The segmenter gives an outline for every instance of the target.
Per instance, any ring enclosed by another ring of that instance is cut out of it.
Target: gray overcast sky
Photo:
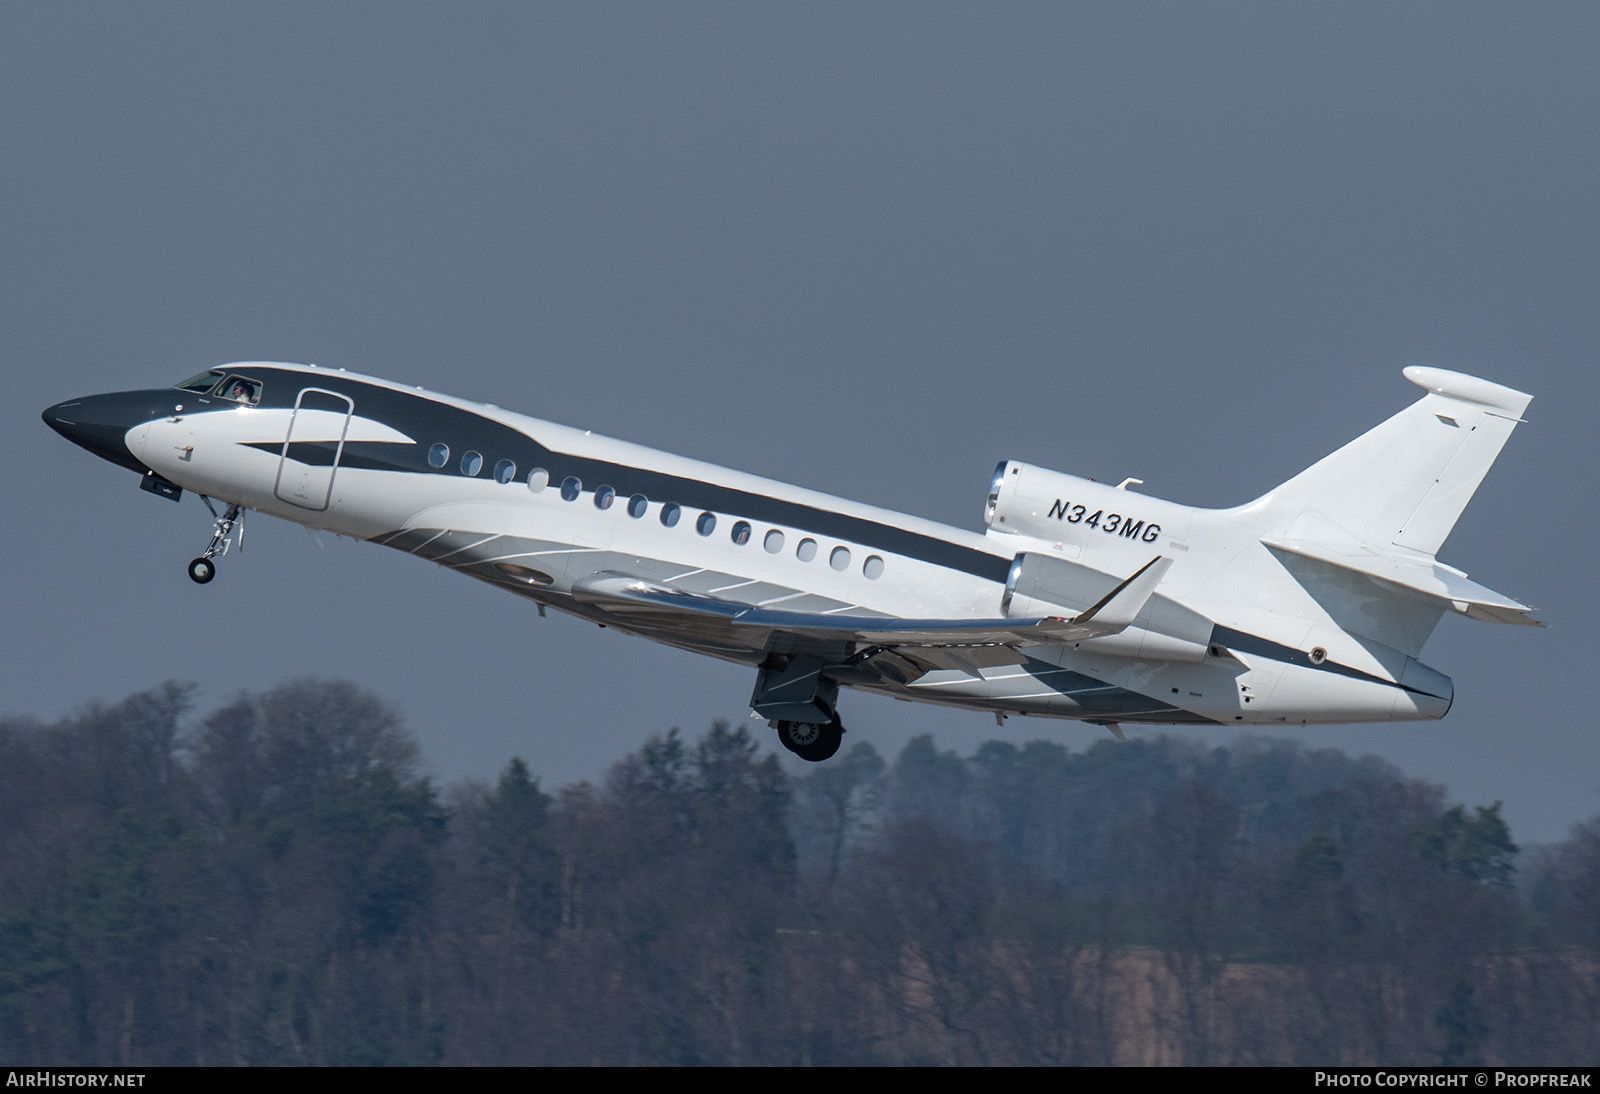
[[[746,716],[749,673],[557,616],[390,550],[334,540],[322,551],[298,528],[263,517],[204,589],[183,574],[209,533],[195,498],[173,507],[47,430],[38,411],[69,396],[170,382],[229,359],[309,360],[411,382],[967,527],[977,527],[991,468],[1008,456],[1112,481],[1134,474],[1147,492],[1194,504],[1229,505],[1258,495],[1413,399],[1403,366],[1434,363],[1529,390],[1537,399],[1441,558],[1544,610],[1545,631],[1444,620],[1425,657],[1457,681],[1456,708],[1443,723],[1299,731],[1309,743],[1383,755],[1474,804],[1502,799],[1518,839],[1549,841],[1600,810],[1593,488],[1600,335],[1600,7],[1592,4],[111,4],[0,4],[0,325],[4,610],[0,713],[52,717],[174,677],[200,682],[206,703],[303,673],[354,679],[402,707],[440,778],[492,774],[518,753],[550,784],[596,775],[651,731]],[[848,695],[846,724],[889,754],[918,731],[964,753],[998,731],[987,717]],[[1001,735],[1087,745],[1104,731],[1072,723],[1013,719]]]

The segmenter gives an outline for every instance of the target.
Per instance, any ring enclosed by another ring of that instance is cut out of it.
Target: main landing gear
[[[827,724],[819,723],[788,721],[777,721],[773,724],[784,747],[808,762],[819,762],[830,758],[838,752],[845,729],[836,713]]]
[[[219,516],[210,498],[200,495],[214,519],[214,533],[210,543],[203,553],[188,564],[188,576],[199,585],[209,583],[215,576],[216,568],[212,559],[218,555],[226,555],[232,545],[236,529],[240,549],[243,550],[244,524],[243,511],[238,504],[229,504],[225,512]]]
[[[759,669],[750,705],[754,714],[768,719],[785,748],[807,761],[818,762],[832,757],[839,749],[844,729],[836,711],[839,684],[826,674],[824,662],[820,657],[799,655],[785,656],[775,655]]]

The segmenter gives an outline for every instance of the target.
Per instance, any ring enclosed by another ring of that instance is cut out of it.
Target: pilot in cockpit
[[[222,394],[229,399],[253,406],[259,403],[261,386],[258,382],[236,377],[228,381]]]

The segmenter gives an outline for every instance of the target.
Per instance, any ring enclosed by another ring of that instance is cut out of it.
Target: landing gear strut
[[[209,583],[215,576],[216,568],[212,558],[218,555],[226,555],[233,543],[236,528],[239,546],[243,550],[244,524],[243,513],[239,505],[231,503],[220,517],[210,498],[200,495],[214,519],[214,533],[210,543],[201,556],[194,559],[188,564],[188,576],[199,585]]]
[[[780,742],[787,749],[808,762],[818,762],[828,759],[837,753],[845,730],[836,713],[827,724],[783,720],[774,722]]]

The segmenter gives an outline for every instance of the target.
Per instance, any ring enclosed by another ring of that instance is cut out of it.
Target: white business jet
[[[185,489],[201,496],[216,518],[213,538],[188,574],[206,584],[251,510],[408,552],[566,613],[755,669],[752,709],[775,727],[783,746],[810,761],[834,755],[844,732],[836,707],[841,686],[993,713],[1080,719],[1121,734],[1120,723],[1278,725],[1440,719],[1453,703],[1452,681],[1416,659],[1443,614],[1532,626],[1528,607],[1471,581],[1434,558],[1532,398],[1485,380],[1435,368],[1409,367],[1404,375],[1427,392],[1420,400],[1260,498],[1232,509],[1197,509],[1092,481],[1010,460],[995,470],[981,535],[380,379],[296,364],[253,362],[216,367],[168,388],[104,394],[61,403],[43,412],[45,422],[85,449],[140,474],[143,489],[177,501]]]

